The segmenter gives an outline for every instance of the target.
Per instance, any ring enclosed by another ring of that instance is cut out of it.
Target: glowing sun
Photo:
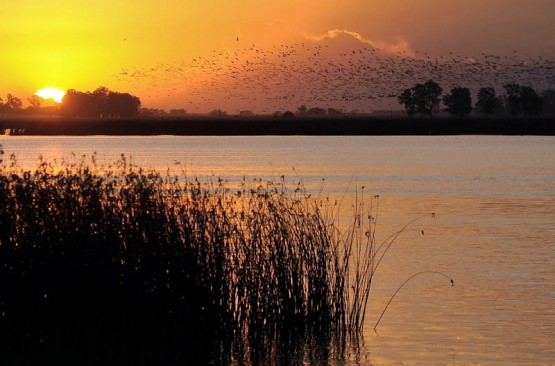
[[[58,103],[61,103],[63,98],[66,92],[59,89],[55,88],[48,87],[50,88],[45,88],[38,91],[34,94],[44,99],[51,99]]]

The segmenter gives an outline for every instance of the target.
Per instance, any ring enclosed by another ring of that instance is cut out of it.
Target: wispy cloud
[[[304,38],[312,42],[321,42],[330,39],[335,39],[341,36],[348,36],[362,43],[377,49],[383,52],[393,54],[403,54],[407,56],[414,56],[414,52],[407,40],[401,37],[396,37],[393,41],[375,40],[366,38],[359,33],[345,29],[333,29],[326,31],[328,32],[322,35],[303,34]]]

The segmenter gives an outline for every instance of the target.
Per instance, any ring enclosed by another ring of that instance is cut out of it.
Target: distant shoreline
[[[50,136],[125,135],[147,136],[152,135],[205,136],[233,136],[296,135],[318,136],[333,135],[343,136],[356,135],[382,136],[391,135],[534,135],[555,136],[555,118],[540,118],[520,119],[514,118],[486,119],[482,118],[454,119],[439,118],[435,119],[383,118],[353,117],[329,118],[241,118],[228,117],[220,119],[200,118],[166,119],[4,119],[0,119],[0,135]]]

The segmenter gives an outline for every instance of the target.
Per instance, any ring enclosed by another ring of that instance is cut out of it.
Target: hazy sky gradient
[[[24,99],[42,87],[74,88],[89,91],[101,85],[117,90],[128,86],[120,83],[114,75],[126,68],[149,68],[162,63],[174,63],[217,52],[234,51],[238,36],[242,45],[254,43],[258,47],[269,47],[304,40],[316,41],[337,28],[384,48],[394,46],[439,55],[451,52],[466,55],[482,53],[508,54],[516,50],[522,55],[555,58],[555,0],[284,0],[280,1],[260,0],[166,0],[156,1],[134,0],[98,0],[89,2],[66,0],[43,1],[33,0],[19,0],[3,3],[0,15],[0,96],[10,92]],[[161,99],[149,99],[142,98],[147,106],[166,106]],[[126,90],[143,97],[149,85],[137,85],[135,90]]]

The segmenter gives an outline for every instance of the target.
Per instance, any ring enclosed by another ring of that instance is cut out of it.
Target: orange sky
[[[89,2],[66,0],[39,1],[35,0],[18,0],[3,3],[0,15],[0,95],[11,93],[25,99],[40,88],[51,87],[90,90],[102,85],[114,90],[127,91],[140,96],[144,106],[150,107],[195,109],[184,91],[191,88],[183,74],[195,73],[197,84],[202,84],[199,70],[194,71],[190,61],[221,54],[229,55],[238,49],[249,47],[268,50],[273,47],[302,42],[314,45],[333,40],[338,50],[352,46],[352,42],[375,46],[384,51],[403,50],[408,58],[417,51],[436,56],[449,54],[474,55],[483,52],[505,55],[517,50],[520,55],[549,58],[555,58],[555,1],[549,0],[311,0],[256,1],[252,0],[166,0],[156,1],[134,0],[98,0]],[[163,75],[129,81],[129,71],[144,72],[162,69],[167,71]],[[215,100],[212,105],[207,103],[203,108],[209,109],[225,103]],[[189,65],[190,70],[171,71],[179,65]]]

